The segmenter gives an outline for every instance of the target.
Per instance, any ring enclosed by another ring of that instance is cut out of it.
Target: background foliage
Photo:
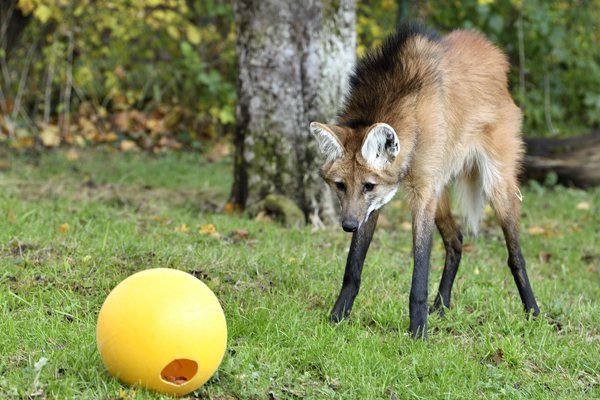
[[[16,147],[103,144],[124,150],[198,149],[212,148],[215,142],[227,142],[227,134],[233,131],[236,75],[232,2],[224,0],[14,0],[16,7],[32,19],[18,45],[9,55],[0,50],[1,123],[0,140]],[[512,95],[525,112],[525,134],[541,136],[557,135],[567,136],[588,131],[600,125],[600,31],[598,27],[600,0],[527,0],[422,0],[415,2],[400,0],[358,0],[357,5],[358,55],[377,44],[404,18],[420,18],[444,32],[454,28],[473,28],[484,32],[509,55],[513,67],[510,77]]]

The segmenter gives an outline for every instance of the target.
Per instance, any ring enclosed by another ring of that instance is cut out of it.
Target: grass
[[[187,397],[209,399],[345,399],[600,398],[600,189],[585,191],[533,184],[523,187],[521,241],[534,291],[542,312],[555,318],[526,319],[508,266],[501,231],[493,218],[486,220],[480,237],[466,237],[466,248],[453,292],[453,302],[445,317],[429,316],[429,342],[415,342],[408,337],[408,297],[412,267],[410,232],[402,229],[411,216],[399,196],[386,207],[366,261],[362,287],[350,319],[335,327],[326,321],[340,286],[350,236],[339,230],[286,229],[278,224],[218,214],[233,180],[227,163],[209,164],[198,155],[176,154],[153,157],[89,151],[76,161],[68,161],[62,152],[34,157],[4,153],[0,162],[0,398],[155,399],[165,397],[145,390],[132,391],[107,374],[95,346],[96,317],[106,296],[122,280],[139,270],[164,267],[192,272],[208,284],[223,304],[228,324],[228,349],[218,372],[204,386]],[[431,299],[441,276],[444,252],[441,238],[435,234],[429,295]],[[218,235],[202,235],[199,228],[213,223]],[[585,201],[590,209],[577,209]]]

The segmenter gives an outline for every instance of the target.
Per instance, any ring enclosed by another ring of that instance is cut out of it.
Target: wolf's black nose
[[[342,228],[347,232],[355,232],[358,228],[358,221],[355,220],[345,219],[342,222]]]

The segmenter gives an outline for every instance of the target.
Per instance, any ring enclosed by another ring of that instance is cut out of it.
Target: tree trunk
[[[333,123],[345,92],[348,72],[355,62],[356,33],[355,24],[355,0],[341,0],[334,2],[327,0],[235,0],[234,5],[238,75],[238,100],[236,110],[236,122],[234,180],[229,207],[244,208],[272,194],[282,195],[292,200],[313,223],[337,223],[337,206],[329,189],[318,175],[318,169],[321,163],[318,147],[310,134],[309,125],[312,121]]]
[[[573,186],[585,188],[596,185],[600,185],[600,131],[595,131],[588,134],[565,139],[537,138],[524,138],[527,148],[524,165],[524,178],[543,181],[549,172],[555,172],[559,183],[569,186]]]

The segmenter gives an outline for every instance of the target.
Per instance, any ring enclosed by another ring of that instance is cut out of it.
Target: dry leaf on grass
[[[220,142],[216,142],[209,154],[207,154],[207,159],[211,162],[219,162],[225,157],[231,154],[231,150],[228,143]]]
[[[238,235],[240,239],[247,240],[248,238],[248,233],[246,229],[235,229],[235,233]]]
[[[65,234],[69,231],[70,227],[68,223],[62,223],[58,228],[59,232],[64,235]]]
[[[547,253],[543,251],[540,251],[538,257],[541,263],[542,262],[547,262],[551,259],[552,255],[551,253]]]
[[[499,347],[493,356],[492,359],[492,360],[497,367],[501,362],[505,361],[503,359],[504,354],[502,350]]]
[[[212,224],[209,224],[205,225],[200,225],[200,234],[203,235],[214,237],[214,238],[219,239],[220,238],[220,234],[216,231],[216,227]]]
[[[589,210],[590,208],[590,203],[585,201],[584,201],[577,204],[577,209],[582,211]]]
[[[40,138],[45,147],[56,147],[60,145],[61,139],[58,133],[58,127],[54,126],[49,126],[43,129]]]
[[[224,210],[224,214],[229,215],[240,215],[243,211],[242,206],[239,204],[235,204],[229,202],[225,204]]]
[[[537,226],[533,226],[529,228],[528,229],[528,233],[532,235],[543,235],[547,234],[546,228],[545,230],[544,228]]]
[[[176,231],[180,232],[185,233],[189,231],[189,227],[184,223],[182,223],[181,226],[178,226],[174,228],[174,231]]]
[[[78,153],[74,148],[73,150],[72,148],[68,150],[65,155],[65,158],[70,161],[76,161],[80,158]]]
[[[139,149],[137,145],[134,141],[128,140],[122,140],[120,144],[120,148],[121,150],[126,152],[129,151],[134,151]]]
[[[205,235],[215,233],[216,231],[216,229],[214,225],[212,224],[208,224],[206,225],[200,225],[200,233]]]

